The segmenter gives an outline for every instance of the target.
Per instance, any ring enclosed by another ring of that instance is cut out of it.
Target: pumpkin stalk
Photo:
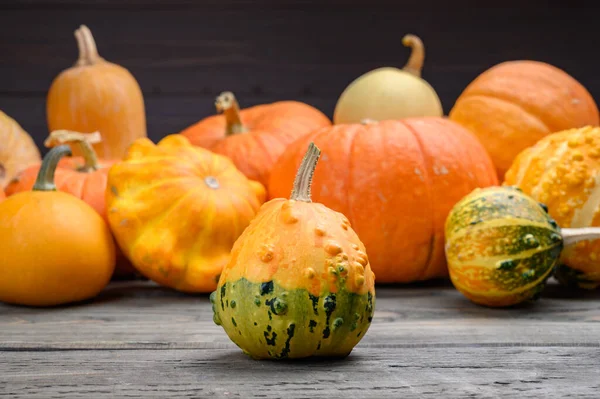
[[[34,191],[56,191],[57,189],[54,180],[55,171],[58,163],[63,156],[72,156],[71,148],[67,145],[61,145],[51,149],[44,158],[38,173],[36,181],[32,189]]]
[[[588,227],[584,228],[565,228],[561,229],[561,232],[563,239],[564,246],[567,246],[575,244],[580,241],[600,239],[600,228],[596,227]]]
[[[99,132],[95,132],[87,134],[66,130],[56,130],[51,133],[44,143],[45,147],[53,147],[57,145],[68,144],[73,142],[79,145],[85,162],[84,166],[79,170],[83,172],[89,172],[97,170],[100,168],[97,155],[92,146],[94,144],[101,142],[101,137]]]
[[[93,65],[103,60],[99,55],[97,49],[95,41],[91,32],[89,28],[85,25],[81,25],[79,29],[75,31],[75,37],[76,37],[79,50],[79,58],[76,65],[78,66]]]
[[[403,68],[403,70],[416,76],[421,77],[425,54],[424,45],[420,38],[415,35],[408,34],[403,37],[402,42],[404,46],[412,48],[411,54],[407,63]]]
[[[311,197],[311,188],[312,180],[317,163],[321,154],[321,150],[312,142],[311,142],[299,168],[294,181],[293,190],[290,199],[299,201],[312,202]]]
[[[87,50],[84,39],[82,35],[80,30],[79,29],[74,32],[74,34],[76,38],[78,49],[78,59],[76,63],[76,66],[83,66],[88,64],[87,59]]]
[[[226,134],[229,135],[247,132],[248,130],[243,124],[241,118],[239,105],[236,98],[232,92],[223,92],[216,98],[215,105],[218,112],[223,112],[226,119]]]

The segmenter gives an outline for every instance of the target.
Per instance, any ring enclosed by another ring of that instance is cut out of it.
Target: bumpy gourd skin
[[[185,137],[174,134],[163,139],[156,145],[146,138],[139,139],[132,144],[123,162],[116,163],[109,171],[107,190],[107,209],[109,222],[119,245],[138,271],[155,282],[185,292],[210,292],[215,290],[221,269],[229,261],[231,247],[256,214],[266,195],[264,187],[259,183],[248,180],[233,164],[228,158],[191,145]]]
[[[446,253],[451,280],[457,289],[473,302],[483,305],[496,307],[513,305],[538,296],[557,263],[563,247],[563,240],[556,222],[549,216],[545,207],[520,191],[512,187],[492,187],[484,189],[477,189],[457,203],[446,220]]]
[[[265,204],[257,216],[235,244],[230,263],[224,268],[216,291],[211,295],[215,323],[222,326],[232,341],[254,359],[276,359],[321,356],[341,357],[347,356],[367,332],[373,316],[375,301],[374,279],[364,247],[351,227],[346,217],[320,204],[278,198]]]
[[[548,205],[549,213],[562,228],[574,228],[600,226],[600,128],[588,126],[577,129],[571,129],[555,133],[543,139],[533,146],[520,153],[506,175],[505,184],[517,186],[533,198]],[[561,257],[561,265],[557,267],[555,275],[560,282],[566,285],[589,289],[593,289],[600,285],[600,240],[584,240],[565,249]]]

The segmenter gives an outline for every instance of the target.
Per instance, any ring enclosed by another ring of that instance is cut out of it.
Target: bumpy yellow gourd
[[[155,144],[147,138],[140,138],[130,146],[124,159],[111,167],[108,176],[106,199],[107,216],[114,235],[122,251],[140,273],[159,284],[184,292],[209,292],[215,289],[223,266],[229,262],[232,245],[255,216],[266,195],[265,188],[259,183],[248,179],[237,169],[229,158],[192,145],[185,137],[179,134],[172,134]]]
[[[400,119],[410,117],[443,116],[443,110],[440,99],[431,85],[420,77],[424,59],[424,46],[419,37],[409,34],[404,37],[402,41],[404,45],[412,48],[412,53],[405,67],[401,69],[393,67],[384,67],[373,70],[359,77],[348,86],[341,95],[335,107],[333,120],[335,124],[358,123],[366,119],[379,121],[391,119]]]
[[[561,227],[581,228],[595,226],[600,226],[600,127],[588,127],[571,129],[555,133],[544,138],[519,154],[505,176],[505,185],[515,185],[537,200],[546,204],[550,214]],[[582,241],[564,251],[556,275],[561,282],[591,289],[600,285],[600,240]]]

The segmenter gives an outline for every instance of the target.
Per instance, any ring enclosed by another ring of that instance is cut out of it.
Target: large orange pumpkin
[[[496,167],[501,181],[517,154],[549,134],[561,130],[599,124],[599,112],[597,106],[589,92],[575,79],[560,69],[545,63],[533,61],[511,61],[499,64],[487,70],[469,84],[457,100],[449,115],[450,119],[466,127],[475,133],[488,151]]]
[[[311,141],[321,148],[323,155],[314,175],[312,186],[313,200],[344,214],[365,245],[378,283],[407,282],[448,276],[444,253],[444,222],[453,205],[475,188],[496,185],[498,181],[491,161],[485,150],[473,135],[458,125],[442,117],[424,117],[374,123],[337,125],[316,131],[294,142],[274,166],[268,188],[270,198],[287,197],[291,191],[295,172],[300,164],[307,145]]]
[[[59,191],[66,192],[80,198],[88,204],[108,223],[106,211],[105,190],[106,192],[108,170],[116,161],[98,159],[92,145],[101,141],[100,133],[96,132],[88,134],[63,130],[59,130],[51,133],[44,143],[48,147],[54,147],[58,145],[73,144],[78,146],[83,156],[64,158],[59,161],[54,177],[54,183]],[[40,165],[33,165],[17,176],[6,188],[6,194],[10,196],[23,191],[30,191],[34,185],[40,168]],[[120,277],[134,274],[135,270],[117,246],[117,266],[115,270],[115,275]]]
[[[22,128],[15,120],[0,110],[0,191],[2,191],[13,178],[23,170],[30,166],[41,162],[41,155],[34,141]]]
[[[237,168],[249,178],[267,185],[268,177],[273,164],[289,144],[298,138],[316,129],[326,126],[330,126],[331,122],[322,112],[307,104],[295,101],[281,101],[269,104],[262,104],[240,110],[237,100],[232,92],[225,92],[216,98],[216,109],[224,115],[214,115],[206,118],[185,129],[181,133],[195,145],[210,149],[214,152],[225,155],[232,159]]]
[[[99,157],[106,159],[121,159],[128,147],[135,139],[147,136],[145,109],[143,95],[137,82],[130,72],[122,66],[110,62],[99,56],[92,34],[86,26],[82,25],[75,33],[79,48],[79,58],[76,64],[60,73],[52,83],[47,96],[47,119],[49,130],[69,130],[81,132],[101,131],[103,137],[103,141],[93,145]],[[73,145],[72,150],[74,155],[81,155],[79,148]]]
[[[129,149],[123,161],[116,163],[109,171],[106,196],[109,223],[120,247],[139,272],[159,284],[186,292],[209,292],[215,289],[222,269],[230,259],[230,252],[234,243],[255,216],[266,196],[265,189],[260,183],[248,180],[226,157],[192,145],[183,135],[173,134],[164,138],[156,145],[146,138],[136,140]]]

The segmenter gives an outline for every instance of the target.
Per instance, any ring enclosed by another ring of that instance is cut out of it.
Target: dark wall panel
[[[19,1],[3,0],[0,8],[0,108],[15,118],[41,143],[47,133],[45,118],[45,96],[52,79],[63,69],[73,64],[77,56],[73,31],[81,24],[87,24],[95,35],[101,56],[128,68],[140,82],[147,102],[149,133],[153,140],[176,131],[213,112],[213,99],[222,90],[233,90],[243,106],[282,99],[297,99],[312,104],[331,116],[338,96],[347,84],[365,71],[384,65],[402,66],[410,53],[401,43],[401,37],[408,32],[420,35],[426,44],[427,55],[424,76],[437,90],[447,113],[464,87],[482,71],[499,62],[515,59],[532,59],[549,62],[567,71],[583,83],[596,98],[600,98],[600,75],[597,71],[598,57],[592,49],[600,40],[593,2],[563,1],[509,1],[483,6],[484,2],[397,1],[348,2],[334,1],[171,1]]]

